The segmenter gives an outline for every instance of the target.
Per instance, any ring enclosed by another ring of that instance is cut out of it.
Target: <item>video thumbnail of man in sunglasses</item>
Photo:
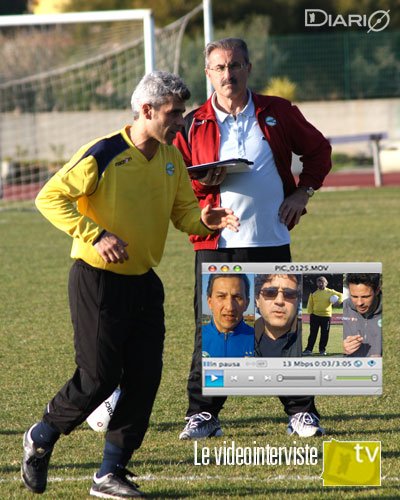
[[[301,320],[298,316],[299,306],[301,302],[301,276],[294,274],[256,274],[255,279],[255,297],[256,307],[260,315],[255,324],[255,356],[262,357],[300,357],[302,353],[301,332]]]

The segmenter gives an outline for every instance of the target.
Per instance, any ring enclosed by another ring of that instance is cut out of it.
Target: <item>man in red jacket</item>
[[[186,418],[187,424],[180,436],[181,440],[222,435],[218,416],[226,397],[206,397],[201,394],[201,263],[209,262],[291,262],[289,230],[298,223],[310,196],[320,187],[331,166],[330,156],[331,150],[330,144],[316,128],[307,122],[296,106],[283,98],[255,94],[246,87],[252,67],[246,43],[242,39],[229,38],[209,43],[205,50],[205,71],[215,90],[210,99],[186,116],[184,130],[176,135],[175,144],[182,153],[187,166],[234,158],[246,158],[254,162],[248,173],[230,173],[223,169],[213,169],[201,178],[192,178],[192,186],[201,206],[209,205],[230,207],[241,220],[240,232],[230,235],[225,229],[205,237],[190,236],[196,252],[195,268],[196,278],[194,305],[196,322],[195,344],[188,384],[189,406]],[[323,434],[313,397],[296,397],[286,396],[280,398],[289,417],[288,432],[306,436]],[[297,187],[291,171],[292,152],[302,156],[303,168]]]

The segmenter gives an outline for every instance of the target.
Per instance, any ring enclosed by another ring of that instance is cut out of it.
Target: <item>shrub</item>
[[[290,101],[294,101],[296,98],[296,84],[290,80],[286,77],[275,77],[270,79],[269,83],[267,85],[261,92],[263,94],[276,96],[284,98]]]

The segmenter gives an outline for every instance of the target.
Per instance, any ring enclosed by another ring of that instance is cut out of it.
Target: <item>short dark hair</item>
[[[204,51],[205,59],[205,63],[207,67],[209,55],[211,54],[211,52],[217,49],[226,50],[233,50],[237,49],[241,51],[244,57],[246,63],[248,64],[250,61],[249,53],[247,45],[245,41],[239,38],[224,38],[219,40],[208,43]]]
[[[296,288],[298,289],[300,285],[300,276],[295,274],[259,274],[255,276],[255,297],[258,297],[263,286],[266,282],[270,281],[276,276],[286,276],[296,282]]]
[[[381,279],[381,275],[378,273],[347,273],[345,279],[345,284],[348,288],[350,284],[357,284],[355,285],[362,284],[371,287],[375,293],[380,287]]]
[[[216,279],[221,278],[239,278],[243,283],[245,287],[246,300],[250,298],[250,283],[249,279],[246,274],[241,274],[237,273],[239,274],[212,274],[210,275],[207,287],[207,297],[211,297],[213,288],[213,284]]]

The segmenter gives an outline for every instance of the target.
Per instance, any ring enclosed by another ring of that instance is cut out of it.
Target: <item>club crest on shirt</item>
[[[275,126],[277,124],[277,120],[273,117],[271,116],[267,116],[265,119],[265,123],[269,126]]]
[[[172,162],[168,162],[165,167],[166,171],[166,173],[170,176],[172,176],[173,175],[175,171],[175,167],[173,163]]]

